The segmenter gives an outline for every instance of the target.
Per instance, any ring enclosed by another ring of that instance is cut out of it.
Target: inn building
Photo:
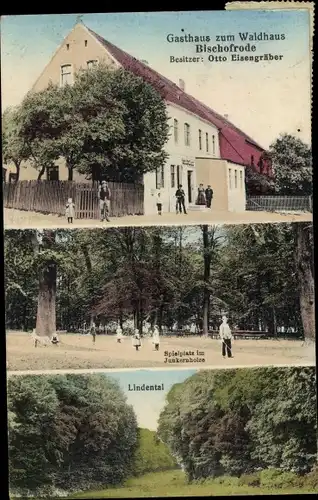
[[[159,171],[146,173],[143,178],[144,188],[144,214],[150,215],[156,212],[155,193],[160,187],[164,213],[175,211],[175,191],[181,183],[186,193],[186,203],[190,209],[195,204],[198,184],[203,183],[205,187],[210,184],[214,191],[213,210],[244,212],[246,203],[245,186],[245,170],[248,165],[266,176],[272,176],[271,165],[261,160],[264,149],[252,139],[222,116],[198,100],[186,93],[185,82],[180,80],[176,84],[161,75],[146,63],[138,60],[106,40],[80,22],[71,31],[58,48],[34,84],[32,91],[40,91],[46,88],[50,82],[63,86],[74,82],[75,74],[80,70],[92,68],[101,62],[114,69],[122,67],[161,89],[166,103],[170,127],[170,136],[165,148],[169,156],[165,164]],[[44,177],[48,180],[67,180],[69,174],[63,161],[58,161],[56,166],[48,169]],[[38,172],[29,165],[21,166],[20,180],[28,180],[37,179]],[[91,182],[75,170],[73,181]]]

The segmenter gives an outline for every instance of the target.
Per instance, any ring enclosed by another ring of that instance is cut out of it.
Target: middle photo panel
[[[103,229],[45,230],[7,230],[5,236],[6,338],[7,352],[7,370],[12,371],[74,370],[138,368],[225,368],[278,365],[314,365],[315,361],[312,251],[313,253],[312,223],[305,223],[156,227],[132,227]]]

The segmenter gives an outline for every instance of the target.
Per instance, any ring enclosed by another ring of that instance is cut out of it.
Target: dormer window
[[[98,63],[98,61],[96,60],[91,60],[87,61],[87,69],[92,69],[96,67]]]

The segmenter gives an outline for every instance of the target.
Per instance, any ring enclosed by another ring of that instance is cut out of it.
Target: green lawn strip
[[[108,488],[104,490],[84,492],[71,495],[67,498],[77,499],[84,498],[124,498],[160,496],[187,496],[206,495],[210,496],[223,495],[240,495],[249,494],[253,495],[257,494],[261,495],[270,494],[292,494],[312,492],[303,488],[290,487],[285,489],[281,488],[271,489],[267,488],[237,485],[238,478],[228,478],[226,483],[221,484],[219,479],[213,479],[198,483],[187,484],[183,471],[178,470],[174,471],[169,471],[145,474],[144,476],[128,479],[122,487]]]

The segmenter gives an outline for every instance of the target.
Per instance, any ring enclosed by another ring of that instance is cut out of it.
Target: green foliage
[[[239,478],[238,483],[239,486],[243,486],[244,485],[256,487],[260,486],[261,481],[260,477],[260,473],[256,472],[248,474],[244,474]]]
[[[159,417],[158,434],[167,445],[183,467],[189,480],[212,477],[226,474],[236,476],[250,473],[260,468],[278,468],[283,472],[303,473],[311,469],[317,457],[315,371],[314,367],[304,367],[276,368],[248,369],[206,372],[202,370],[169,391],[165,406]],[[289,476],[282,476],[281,482],[287,481]]]
[[[308,474],[304,476],[303,480],[303,484],[305,488],[307,488],[316,492],[318,491],[318,468],[316,465]]]
[[[164,471],[170,469],[175,469],[179,466],[172,456],[167,446],[159,440],[157,438],[155,432],[147,429],[139,429],[138,442],[138,448],[137,448],[134,462],[133,471],[135,475],[142,475],[148,472]]]
[[[8,163],[12,162],[15,166],[17,171],[17,181],[19,177],[20,166],[23,160],[26,160],[28,157],[28,150],[24,141],[20,139],[19,132],[19,128],[18,117],[19,113],[18,109],[13,109],[9,108],[3,113],[2,120],[2,155],[4,163]]]
[[[208,250],[203,251],[202,230],[182,227],[166,228],[111,228],[106,231],[58,230],[53,244],[42,246],[40,252],[35,253],[32,242],[37,233],[33,231],[26,232],[23,238],[18,231],[7,231],[5,245],[6,300],[7,322],[9,328],[23,328],[34,307],[37,297],[36,282],[39,269],[51,261],[57,265],[57,313],[58,327],[64,330],[72,326],[76,328],[94,314],[100,322],[127,318],[136,313],[139,325],[144,318],[170,328],[176,321],[181,327],[193,321],[202,326],[204,289],[209,291],[209,308],[210,326],[218,327],[222,310],[228,310],[231,327],[237,324],[240,329],[267,329],[270,335],[275,335],[275,326],[285,325],[285,329],[294,327],[300,336],[303,328],[300,313],[300,281],[293,253],[298,235],[291,224],[263,225],[229,226],[221,229],[209,228]],[[207,253],[211,259],[211,270],[209,279],[204,280],[204,257]]]
[[[69,180],[72,180],[72,173],[75,168],[89,177],[97,178],[106,177],[111,180],[125,182],[139,182],[141,174],[160,168],[167,158],[163,148],[168,138],[168,127],[165,103],[158,93],[153,87],[124,69],[111,70],[99,64],[98,68],[79,73],[76,77],[74,85],[61,88],[53,85],[40,92],[30,92],[23,101],[18,113],[19,135],[21,143],[26,144],[28,149],[28,156],[34,167],[39,169],[39,179],[47,166],[51,166],[58,158],[63,157],[69,170]]]
[[[282,195],[312,195],[312,153],[310,147],[299,139],[287,134],[282,134],[270,147],[270,154],[272,159],[275,178],[275,191]]]
[[[84,489],[103,484],[114,485],[120,483],[130,472],[137,443],[137,427],[136,418],[132,408],[128,404],[117,383],[103,375],[64,375],[44,376],[39,377],[33,376],[10,377],[8,384],[8,408],[10,413],[9,428],[9,442],[10,454],[9,461],[11,490],[18,492],[41,492],[43,487],[68,491]]]
[[[270,468],[260,472],[260,482],[261,486],[269,488],[284,488],[297,485],[298,479],[297,473],[289,472],[285,472],[279,469]]]

